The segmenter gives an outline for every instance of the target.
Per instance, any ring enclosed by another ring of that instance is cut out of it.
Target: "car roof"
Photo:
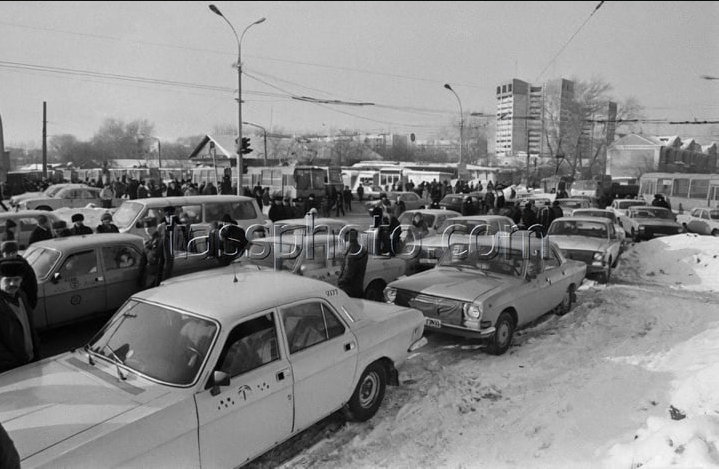
[[[37,216],[42,214],[48,216],[49,220],[51,218],[60,219],[57,215],[49,211],[45,210],[20,210],[22,211],[6,212],[0,212],[0,219],[17,218],[36,218]]]
[[[61,237],[35,242],[28,248],[39,247],[44,247],[58,249],[68,249],[78,247],[86,247],[123,242],[128,242],[142,246],[144,242],[144,238],[140,236],[128,233],[104,233],[100,234],[97,233],[89,235]]]
[[[286,303],[311,298],[326,298],[331,290],[334,297],[345,294],[336,287],[325,282],[285,272],[263,271],[240,271],[234,272],[224,269],[199,278],[190,277],[187,281],[178,276],[169,284],[163,284],[158,287],[136,293],[132,298],[158,303],[162,305],[196,313],[220,320],[220,322],[227,323],[239,318]],[[191,281],[191,287],[186,284]]]

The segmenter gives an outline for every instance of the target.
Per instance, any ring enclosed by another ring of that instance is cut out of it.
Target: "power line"
[[[561,48],[547,65],[541,72],[537,77],[535,81],[539,81],[541,77],[545,72],[554,62],[563,51],[580,31],[587,23],[592,16],[597,12],[602,5],[603,5],[604,1],[600,1],[598,4],[586,20],[580,26],[569,39]]]

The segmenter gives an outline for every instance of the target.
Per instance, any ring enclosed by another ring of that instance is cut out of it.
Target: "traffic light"
[[[248,137],[242,137],[241,153],[243,154],[247,154],[253,151],[251,147],[250,146],[250,138]]]

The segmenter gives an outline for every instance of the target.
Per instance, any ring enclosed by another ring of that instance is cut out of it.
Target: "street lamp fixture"
[[[444,84],[444,88],[445,88],[452,92],[455,96],[458,102],[460,111],[460,136],[459,134],[460,140],[459,156],[458,167],[458,177],[461,177],[461,173],[463,170],[463,112],[462,105],[460,99],[458,95],[452,88],[449,84]]]
[[[242,90],[241,81],[242,74],[241,45],[242,39],[249,28],[266,20],[265,16],[250,24],[243,30],[242,34],[238,36],[237,32],[232,24],[213,3],[209,5],[210,10],[225,20],[232,30],[237,42],[238,50],[238,57],[237,61],[238,77],[238,137],[236,146],[237,156],[237,170],[238,174],[237,191],[237,195],[242,195],[243,158],[241,150],[242,142],[242,99],[241,94]]]

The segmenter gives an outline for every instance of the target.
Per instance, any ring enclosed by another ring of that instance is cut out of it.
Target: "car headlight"
[[[476,304],[472,303],[465,303],[463,306],[463,312],[466,317],[473,320],[478,320],[482,315],[482,310],[480,306]]]
[[[396,288],[390,287],[386,287],[384,290],[384,297],[387,303],[394,303],[396,299],[397,292]]]
[[[593,259],[599,261],[600,261],[603,259],[604,255],[604,253],[602,252],[595,252],[593,256]]]
[[[638,228],[639,231],[645,231],[645,227],[641,225]]]

